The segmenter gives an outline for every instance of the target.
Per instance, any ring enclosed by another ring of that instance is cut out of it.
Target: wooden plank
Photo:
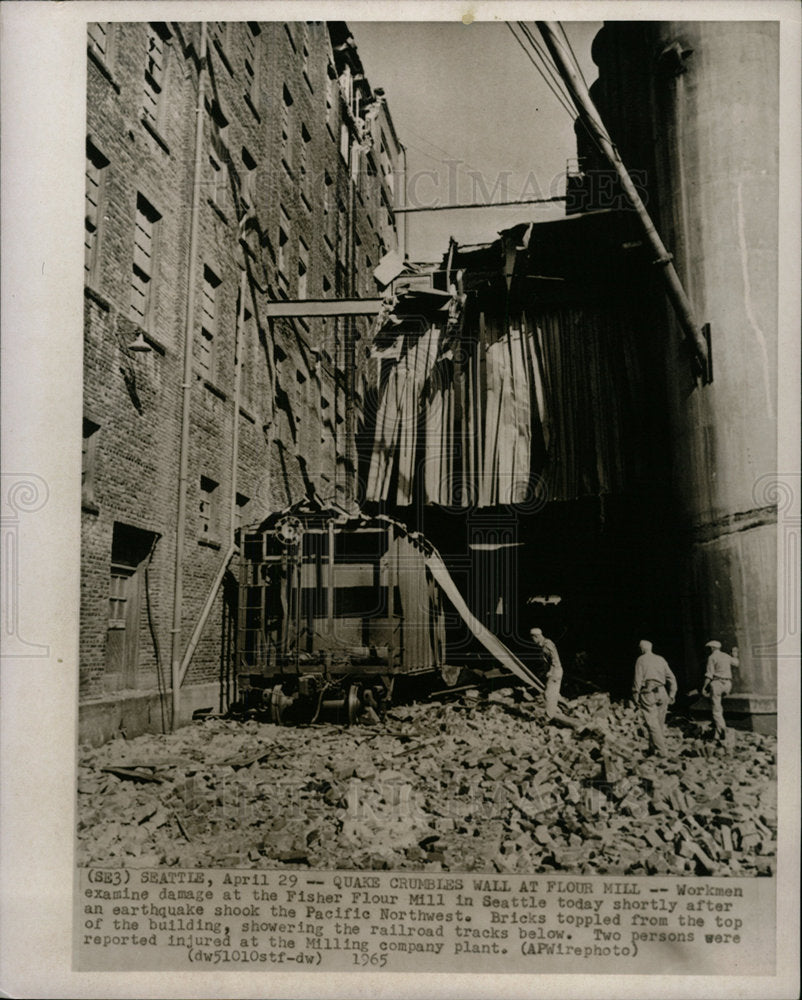
[[[483,423],[480,432],[482,442],[483,460],[480,483],[480,506],[489,506],[492,502],[492,476],[495,459],[494,445],[498,405],[496,397],[495,366],[488,341],[487,330],[482,316],[481,329],[483,376]]]
[[[544,686],[519,659],[491,632],[473,615],[453,581],[442,559],[436,551],[432,550],[425,555],[425,562],[441,589],[449,599],[472,633],[501,665],[528,685],[542,691]]]
[[[497,432],[496,481],[496,502],[506,504],[511,502],[512,470],[515,428],[513,397],[513,387],[511,383],[509,344],[509,330],[494,344],[497,354],[499,377],[499,412]]]
[[[526,360],[523,329],[518,329],[513,345],[513,365],[516,375],[518,413],[517,417],[518,433],[516,439],[516,450],[514,460],[514,473],[513,498],[527,496],[531,472],[530,466],[532,443],[531,431],[532,421],[532,388],[529,367]]]
[[[484,440],[485,444],[483,484],[484,484],[484,506],[493,505],[499,502],[498,497],[499,442],[500,426],[503,404],[502,394],[503,384],[503,376],[501,354],[497,342],[489,346],[486,354],[487,386],[487,397]]]
[[[388,413],[389,427],[385,440],[384,463],[380,494],[380,500],[386,500],[388,497],[393,468],[396,460],[395,448],[400,426],[404,381],[408,377],[409,359],[409,351],[394,369],[395,377],[392,396]]]
[[[480,312],[478,326],[478,337],[475,356],[474,411],[474,438],[476,445],[474,481],[476,490],[475,501],[478,505],[482,505],[485,493],[484,486],[484,427],[487,402],[486,395],[486,361],[485,357],[486,343],[484,314]]]

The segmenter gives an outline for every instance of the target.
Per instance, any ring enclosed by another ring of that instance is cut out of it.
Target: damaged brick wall
[[[279,298],[332,297],[345,259],[337,237],[348,232],[336,217],[340,206],[348,207],[348,168],[340,152],[340,125],[344,112],[327,24],[209,23],[196,260],[189,262],[201,26],[172,23],[90,24],[88,39],[87,130],[87,269],[85,279],[84,477],[80,700],[117,699],[169,685],[185,323],[190,274],[195,282],[194,358],[191,394],[182,641],[186,644],[230,542],[232,503],[237,521],[254,522],[314,489],[323,496],[333,494],[335,429],[343,425],[348,402],[334,387],[337,360],[333,319],[280,327],[264,318],[264,302]],[[186,684],[218,682],[226,651],[224,598],[218,594],[187,676]],[[376,265],[388,236],[364,206],[376,203],[381,179],[363,170],[356,179],[355,222],[365,254],[350,263]],[[247,276],[243,332],[236,497],[231,476],[235,412],[235,343],[243,261]],[[122,624],[133,597],[139,603],[118,642],[119,663],[110,671],[109,619]],[[111,561],[127,547],[135,550],[115,576]],[[374,281],[363,273],[356,284],[363,295]],[[151,351],[130,351],[140,337]],[[336,444],[344,452],[343,431]]]

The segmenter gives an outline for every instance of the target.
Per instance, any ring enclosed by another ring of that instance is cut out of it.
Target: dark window
[[[305,125],[302,123],[300,133],[301,138],[300,149],[300,162],[299,166],[300,178],[300,183],[302,192],[308,195],[310,186],[311,173],[308,168],[309,152],[311,141],[311,136]]]
[[[234,73],[228,55],[230,48],[231,35],[233,27],[232,22],[212,22],[211,27],[210,34],[212,42],[221,60],[229,73]]]
[[[166,37],[170,37],[163,24],[150,23],[147,27],[142,115],[148,123],[158,128],[161,124],[162,112],[165,90]]]
[[[141,193],[137,197],[131,289],[130,317],[145,329],[151,324],[154,298],[155,257],[157,244],[158,224],[161,216]]]
[[[242,163],[241,186],[241,196],[245,209],[254,208],[256,201],[256,162],[246,147],[242,147],[241,155]]]
[[[282,208],[281,213],[282,224],[279,229],[277,263],[279,283],[286,287],[288,278],[287,273],[287,253],[289,224],[289,220]]]
[[[200,476],[199,522],[199,541],[218,542],[220,529],[220,497],[219,484],[208,477]]]
[[[347,213],[344,203],[338,201],[337,224],[337,253],[340,263],[344,264],[346,255],[347,243]]]
[[[306,299],[308,295],[309,250],[303,240],[299,240],[298,276],[297,295],[298,299]]]
[[[106,67],[111,67],[113,55],[113,24],[106,22],[96,22],[88,24],[88,46]]]
[[[225,214],[229,203],[229,185],[228,174],[229,152],[227,141],[228,120],[222,111],[216,100],[206,105],[209,116],[209,134],[210,148],[209,159],[210,167],[209,198],[218,209]]]
[[[293,155],[291,125],[291,108],[294,102],[291,94],[285,84],[282,93],[281,118],[282,134],[281,149],[282,162],[287,169],[291,171],[292,167],[292,159]]]
[[[116,521],[113,530],[109,586],[109,601],[104,684],[110,690],[131,689],[137,686],[139,638],[144,600],[145,570],[156,538],[155,534]]]
[[[261,29],[256,22],[247,22],[243,35],[244,63],[246,87],[245,96],[252,109],[258,112],[260,104],[259,98],[261,41],[259,37]]]
[[[236,495],[236,521],[235,528],[237,532],[241,532],[242,528],[247,526],[250,515],[250,508],[251,498],[238,492]]]
[[[110,162],[87,138],[86,147],[85,232],[85,280],[90,284],[96,284],[98,276],[99,250],[105,207],[105,172]]]
[[[200,336],[195,339],[195,359],[200,369],[209,379],[213,379],[215,375],[216,349],[216,341],[218,330],[218,290],[221,283],[220,279],[209,267],[205,265],[201,302],[201,323]]]
[[[94,508],[95,502],[95,479],[99,425],[84,417],[83,422],[82,447],[82,505]]]

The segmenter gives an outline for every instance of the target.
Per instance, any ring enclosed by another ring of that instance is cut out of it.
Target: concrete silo
[[[705,640],[716,638],[728,649],[737,644],[741,662],[729,709],[746,713],[757,727],[771,726],[776,710],[777,660],[777,444],[779,39],[776,22],[607,22],[594,42],[593,54],[600,76],[590,90],[602,117],[628,168],[637,172],[647,206],[670,252],[700,323],[709,324],[713,379],[708,385],[693,377],[688,353],[668,305],[663,329],[654,331],[664,357],[665,391],[670,429],[669,483],[682,536],[682,629],[687,667],[697,661],[702,675]],[[605,166],[581,126],[577,126],[578,150],[588,177]],[[597,198],[585,207],[604,207]]]

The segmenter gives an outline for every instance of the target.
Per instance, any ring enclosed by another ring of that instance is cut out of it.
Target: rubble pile
[[[206,719],[171,734],[117,739],[98,749],[83,748],[79,768],[79,863],[88,865],[300,867],[354,869],[641,874],[771,875],[776,851],[776,739],[747,732],[732,733],[728,749],[715,747],[695,723],[675,719],[668,729],[669,757],[650,758],[639,713],[629,705],[611,703],[605,693],[579,698],[570,705],[571,726],[546,725],[541,708],[526,691],[505,689],[486,696],[469,689],[456,701],[395,706],[378,726],[345,729],[327,724],[287,729],[255,720]]]

